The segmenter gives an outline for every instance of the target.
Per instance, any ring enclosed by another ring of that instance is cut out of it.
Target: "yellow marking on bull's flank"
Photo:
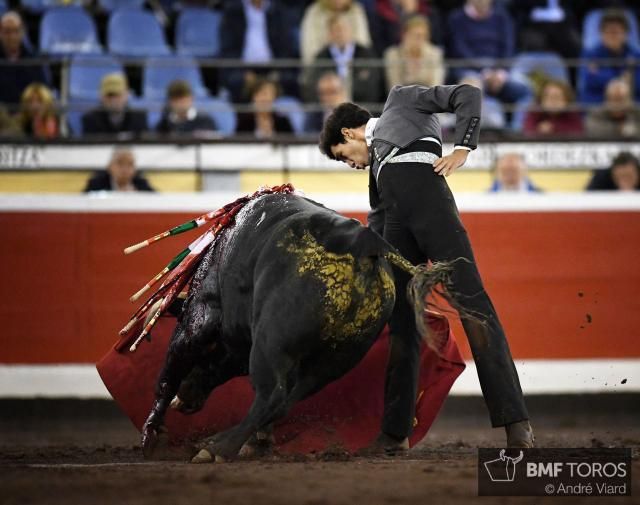
[[[297,237],[291,230],[279,245],[296,257],[298,275],[311,275],[325,286],[323,310],[325,320],[322,338],[334,340],[334,347],[341,341],[369,334],[379,322],[384,304],[395,297],[395,288],[393,280],[387,271],[371,258],[361,258],[357,260],[350,254],[337,254],[325,250],[307,230],[301,237]],[[346,320],[345,315],[352,306],[355,310],[351,320]]]

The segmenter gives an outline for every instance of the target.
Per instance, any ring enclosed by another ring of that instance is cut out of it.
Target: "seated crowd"
[[[111,192],[127,192],[136,191],[151,192],[155,191],[147,180],[144,175],[137,171],[134,151],[127,147],[117,147],[112,153],[106,169],[98,171],[90,177],[84,190],[85,193],[106,191]],[[497,156],[492,168],[492,183],[487,192],[495,194],[541,193],[543,191],[531,180],[525,158],[521,153],[513,152],[507,152]],[[624,151],[619,153],[613,158],[609,167],[594,170],[585,189],[589,191],[640,191],[640,160],[630,152]]]
[[[275,0],[184,0],[180,3],[167,0],[148,4],[156,17],[167,21],[161,30],[167,37],[177,36],[179,18],[188,11],[216,13],[220,20],[214,48],[206,55],[217,60],[199,59],[198,76],[172,79],[164,84],[165,99],[147,96],[140,73],[146,63],[129,55],[112,53],[123,70],[104,73],[96,86],[94,102],[70,100],[73,84],[63,80],[76,52],[36,52],[38,31],[26,25],[26,18],[33,24],[34,13],[19,4],[0,17],[0,136],[51,139],[63,136],[112,135],[125,138],[146,135],[188,135],[206,138],[234,133],[265,139],[279,133],[316,134],[324,118],[340,101],[353,100],[377,112],[391,87],[404,84],[434,85],[464,83],[478,87],[484,92],[483,129],[532,136],[592,136],[602,138],[636,137],[640,131],[640,56],[636,2],[615,0],[591,0],[579,3],[562,0],[455,0],[319,0],[311,1]],[[204,105],[214,99],[232,105],[237,114],[229,124]],[[556,55],[554,68],[540,62],[523,66],[521,55]],[[97,4],[83,7],[97,20],[112,19]],[[588,20],[598,13],[594,40],[588,38]],[[111,28],[103,38],[105,48],[111,48]],[[220,65],[219,59],[230,59],[235,63]],[[446,117],[442,119],[445,130],[452,125]]]

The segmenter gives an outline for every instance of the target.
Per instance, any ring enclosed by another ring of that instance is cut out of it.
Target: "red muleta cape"
[[[380,428],[384,404],[383,397],[386,365],[388,354],[388,329],[386,328],[360,363],[348,373],[319,392],[296,405],[286,417],[275,425],[274,432],[276,448],[281,453],[309,453],[339,447],[352,451],[365,447],[377,436]],[[135,353],[116,350],[117,344],[97,364],[98,371],[107,389],[139,431],[142,427],[152,406],[157,378],[164,362],[169,340],[176,323],[175,317],[162,317],[153,331],[152,342],[143,342]],[[410,442],[412,447],[423,439],[439,411],[452,385],[466,367],[445,316],[430,312],[425,316],[430,329],[443,337],[442,355],[439,356],[425,345],[421,348],[418,394],[414,427]],[[254,394],[248,377],[238,377],[216,388],[200,412],[187,416],[169,408],[165,421],[171,443],[176,444],[227,429],[240,422],[246,415],[253,399]]]

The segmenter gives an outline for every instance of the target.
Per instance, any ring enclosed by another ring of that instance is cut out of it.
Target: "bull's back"
[[[296,195],[268,195],[251,203],[238,215],[236,224],[226,240],[220,271],[225,329],[230,333],[252,333],[260,320],[296,331],[308,333],[304,340],[308,342],[316,337],[335,346],[369,338],[377,333],[388,318],[394,301],[394,284],[389,268],[382,256],[389,246],[378,236],[355,220],[348,219],[316,203]]]

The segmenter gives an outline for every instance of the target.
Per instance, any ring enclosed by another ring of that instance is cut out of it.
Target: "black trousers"
[[[518,377],[504,332],[494,307],[483,285],[466,231],[462,223],[452,194],[444,177],[436,174],[430,164],[410,162],[386,164],[379,174],[377,185],[378,195],[385,212],[384,225],[384,237],[406,258],[415,264],[431,261],[451,261],[461,257],[470,261],[456,261],[451,279],[454,291],[461,306],[484,321],[484,325],[468,320],[462,321],[476,365],[481,387],[494,427],[529,419]],[[406,288],[411,276],[395,269],[396,283],[396,303],[390,323],[391,341],[385,388],[385,410],[382,431],[399,439],[410,435],[415,410],[419,357],[421,338],[416,328],[412,307],[407,299]],[[398,154],[417,148],[424,151],[426,145],[439,156],[439,146],[431,142],[418,142]]]

